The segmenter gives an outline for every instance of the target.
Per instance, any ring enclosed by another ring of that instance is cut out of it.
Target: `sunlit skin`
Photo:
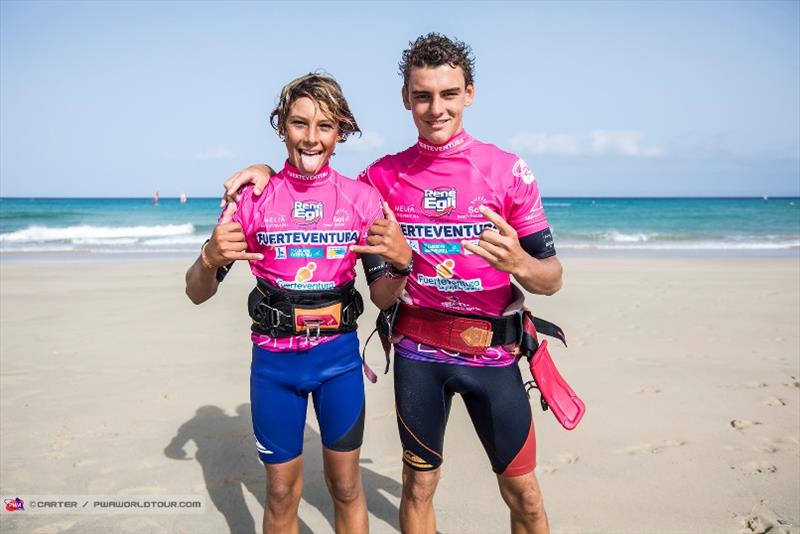
[[[297,168],[304,175],[313,176],[325,165],[334,151],[338,137],[338,123],[330,117],[323,105],[315,102],[307,97],[301,97],[293,102],[281,132],[287,149],[289,162]]]
[[[446,64],[436,67],[415,67],[411,69],[407,85],[402,88],[402,97],[405,108],[410,111],[420,136],[434,144],[440,144],[447,141],[463,128],[463,110],[472,104],[474,96],[474,84],[467,85],[461,67],[452,67]]]

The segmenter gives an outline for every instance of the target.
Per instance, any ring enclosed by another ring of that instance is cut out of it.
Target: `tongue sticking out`
[[[305,173],[316,173],[321,166],[321,162],[322,154],[318,153],[312,155],[304,152],[300,152],[301,170]]]

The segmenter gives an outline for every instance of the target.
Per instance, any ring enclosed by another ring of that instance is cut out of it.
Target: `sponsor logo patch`
[[[423,254],[442,254],[446,255],[451,254],[461,254],[461,243],[445,242],[423,242],[421,249]]]
[[[293,259],[319,258],[323,258],[324,250],[321,248],[289,248],[289,257]]]
[[[331,231],[307,231],[295,230],[293,231],[267,232],[257,232],[256,237],[259,245],[275,247],[285,245],[343,245],[357,243],[359,232],[351,230]]]
[[[443,278],[449,279],[453,277],[453,271],[456,263],[452,259],[448,259],[436,265],[435,270],[436,268],[437,275]]]
[[[334,281],[311,281],[318,264],[312,261],[301,267],[297,270],[295,275],[294,280],[289,280],[277,279],[278,286],[282,288],[304,290],[323,290],[335,287]]]
[[[529,168],[524,160],[520,158],[516,162],[513,167],[512,172],[514,176],[520,178],[526,184],[530,184],[535,181],[535,177]]]
[[[457,296],[450,296],[446,300],[441,302],[441,306],[452,309],[457,311],[466,312],[478,310],[478,308],[474,306],[461,302]]]
[[[481,278],[467,279],[454,279],[455,269],[456,265],[454,259],[446,259],[435,266],[436,272],[436,276],[427,276],[423,274],[417,274],[417,282],[421,285],[435,288],[440,291],[447,292],[454,292],[458,291],[471,292],[483,291]]]
[[[418,274],[416,279],[420,285],[433,287],[440,291],[447,292],[454,292],[458,291],[471,292],[483,291],[482,282],[480,278],[470,279],[451,279],[443,278],[438,276],[434,277]]]
[[[347,252],[347,247],[341,246],[332,246],[326,248],[326,259],[340,259],[344,258]]]
[[[432,468],[433,466],[417,455],[412,452],[408,450],[404,450],[403,457],[405,461],[415,467],[424,468]]]
[[[292,214],[292,218],[295,223],[302,225],[307,225],[316,223],[323,217],[323,205],[321,201],[295,201],[293,207]]]
[[[348,211],[344,209],[340,208],[334,213],[333,219],[333,226],[341,226],[345,224],[350,219],[350,215]]]
[[[315,262],[309,262],[307,265],[298,269],[295,276],[295,282],[304,282],[309,281],[313,277],[313,273],[316,269],[317,266]]]
[[[456,207],[456,189],[452,187],[442,187],[434,189],[428,189],[424,190],[422,202],[422,210],[425,215],[435,218],[445,216],[451,213]]]

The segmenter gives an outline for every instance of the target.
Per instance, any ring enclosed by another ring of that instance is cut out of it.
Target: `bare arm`
[[[219,283],[216,278],[217,269],[236,260],[250,260],[263,259],[263,254],[247,252],[247,245],[241,225],[237,222],[231,222],[236,209],[235,203],[231,202],[225,210],[219,223],[215,228],[209,241],[203,248],[200,255],[186,273],[186,294],[194,304],[200,304],[210,298],[216,293]]]
[[[528,259],[521,265],[517,271],[511,273],[524,289],[533,294],[552,295],[558,291],[562,286],[562,277],[563,269],[559,260],[554,256],[539,260],[525,253]]]
[[[396,278],[384,276],[372,282],[369,286],[371,300],[380,310],[384,310],[392,306],[395,302],[401,296],[406,284],[407,278],[406,276]]]
[[[203,264],[202,256],[198,258],[187,271],[185,276],[186,284],[186,293],[190,300],[195,304],[201,304],[210,298],[216,293],[219,283],[216,279],[216,268],[207,266]]]
[[[269,166],[265,164],[254,164],[236,173],[223,183],[225,190],[220,206],[224,206],[226,202],[237,202],[240,188],[249,183],[254,183],[253,194],[257,196],[261,194],[269,180],[276,172]]]
[[[411,263],[412,252],[405,239],[395,216],[388,203],[384,202],[383,207],[385,218],[376,220],[370,228],[367,238],[367,245],[351,245],[351,250],[360,254],[375,254],[399,269],[403,269]],[[384,276],[370,283],[370,299],[381,310],[388,308],[400,297],[405,286],[407,277],[403,276],[398,278]]]

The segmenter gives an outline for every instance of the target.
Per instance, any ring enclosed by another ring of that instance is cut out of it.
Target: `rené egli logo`
[[[295,201],[293,207],[292,218],[295,223],[302,225],[307,225],[316,223],[323,217],[323,203],[320,201]]]
[[[456,208],[456,189],[453,187],[440,187],[435,189],[428,189],[424,190],[422,202],[422,210],[425,215],[436,218],[450,214]]]

